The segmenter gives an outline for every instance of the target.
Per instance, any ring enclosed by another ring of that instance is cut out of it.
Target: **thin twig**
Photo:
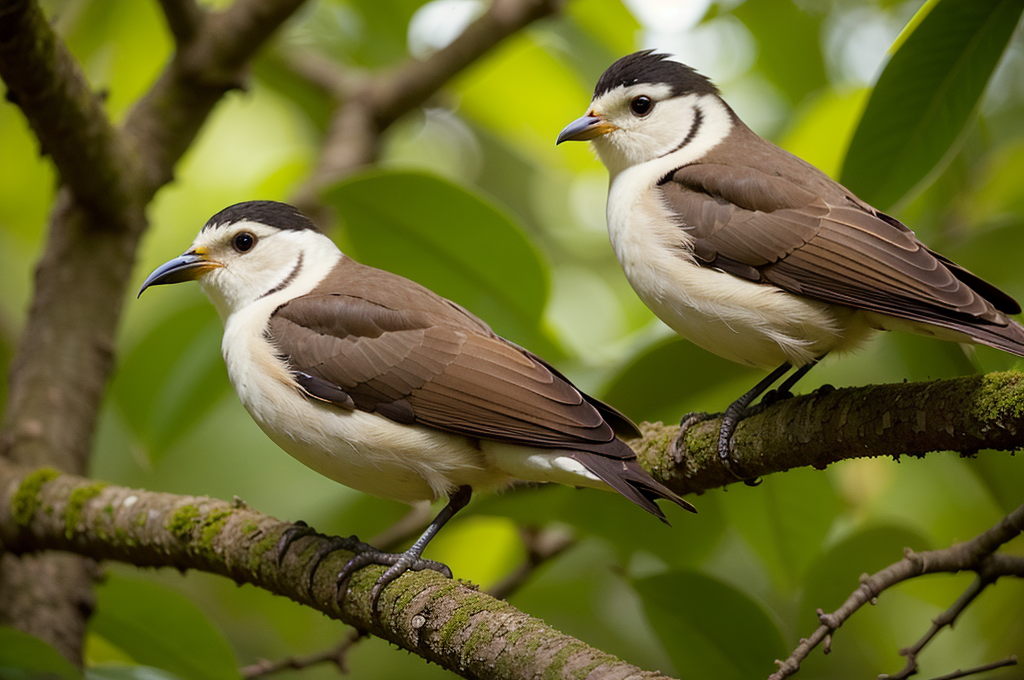
[[[299,670],[322,663],[329,662],[334,664],[342,674],[348,674],[347,655],[350,649],[360,640],[368,636],[367,632],[356,629],[351,629],[338,645],[326,650],[304,656],[290,657],[276,661],[262,659],[256,663],[242,668],[238,672],[245,678],[258,678],[288,669]]]
[[[1018,661],[1015,654],[1005,659],[987,664],[964,670],[958,670],[951,673],[933,678],[932,680],[952,680],[1004,667],[1016,665]]]
[[[970,540],[945,549],[916,553],[906,548],[903,559],[870,576],[862,576],[860,586],[834,613],[826,613],[819,609],[818,616],[822,625],[809,637],[802,640],[787,660],[776,662],[779,668],[768,680],[783,680],[798,671],[801,662],[819,644],[825,641],[826,653],[831,643],[831,635],[851,616],[865,604],[874,602],[881,593],[890,587],[905,580],[929,573],[955,573],[961,571],[975,571],[982,584],[975,593],[971,587],[946,613],[954,618],[986,585],[1005,575],[1021,576],[1024,565],[1024,557],[993,554],[999,547],[1019,535],[1024,528],[1024,505],[1021,505],[988,530]],[[933,637],[933,633],[923,638],[925,644]],[[964,605],[957,609],[962,600]]]
[[[881,674],[878,680],[903,680],[918,672],[917,659],[918,655],[945,626],[952,626],[956,619],[977,597],[992,582],[978,577],[972,583],[949,608],[933,620],[930,628],[914,645],[900,650],[900,654],[906,657],[907,661],[903,669],[892,675]]]

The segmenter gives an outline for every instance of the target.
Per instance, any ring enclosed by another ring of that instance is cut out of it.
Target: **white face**
[[[337,256],[338,250],[332,241],[323,234],[310,230],[282,230],[251,221],[241,221],[204,229],[195,239],[190,250],[202,254],[205,258],[218,265],[202,275],[199,280],[204,290],[223,318],[294,280],[301,270],[318,262],[325,255]]]
[[[713,95],[690,94],[672,98],[671,88],[665,84],[637,84],[628,86],[620,86],[603,94],[592,101],[588,114],[599,117],[613,128],[590,141],[613,177],[624,169],[665,155],[675,150],[686,140],[695,120],[696,108],[705,109],[706,100],[715,99]]]

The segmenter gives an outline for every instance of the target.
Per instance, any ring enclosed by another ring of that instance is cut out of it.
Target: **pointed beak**
[[[197,279],[210,270],[222,266],[221,264],[208,258],[205,250],[197,249],[188,252],[159,266],[147,278],[140,289],[138,297],[150,286],[178,283]]]
[[[598,116],[588,114],[575,120],[563,129],[557,138],[556,145],[566,141],[583,141],[592,139],[617,129],[617,127]]]

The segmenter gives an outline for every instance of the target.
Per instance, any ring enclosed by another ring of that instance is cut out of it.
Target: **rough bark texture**
[[[666,676],[642,670],[556,630],[503,601],[495,599],[462,582],[451,581],[430,570],[406,575],[384,590],[380,600],[380,622],[374,623],[370,610],[370,589],[384,568],[371,566],[354,574],[342,607],[335,602],[335,575],[352,553],[343,550],[330,556],[318,569],[312,593],[307,587],[309,561],[326,537],[316,536],[297,540],[279,566],[276,548],[282,532],[291,525],[237,504],[201,497],[179,496],[105,485],[49,469],[30,472],[0,462],[0,538],[5,549],[20,553],[51,549],[67,551],[144,566],[200,569],[269,590],[374,634],[470,679],[510,680],[531,677],[602,680],[656,680]]]

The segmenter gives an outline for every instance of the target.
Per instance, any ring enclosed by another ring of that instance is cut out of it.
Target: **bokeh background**
[[[968,92],[992,71],[966,63],[964,77],[938,93],[923,72],[899,73],[876,120],[899,119],[905,98],[954,112],[944,134],[919,133],[911,120],[894,134],[862,117],[873,85],[923,3],[918,0],[629,0],[569,0],[563,13],[514,36],[462,74],[423,110],[402,120],[387,133],[379,165],[324,193],[338,220],[327,227],[348,255],[418,280],[475,311],[506,336],[548,358],[581,386],[639,420],[675,421],[689,410],[719,411],[761,376],[677,340],[632,294],[607,243],[604,213],[608,174],[583,144],[553,145],[560,128],[585,112],[596,77],[617,57],[646,46],[673,53],[717,81],[726,99],[756,132],[817,165],[910,225],[925,242],[1019,298],[1024,296],[1024,41],[1016,30],[977,108]],[[487,587],[513,571],[525,557],[519,529],[560,526],[579,540],[509,598],[516,606],[565,631],[640,666],[683,677],[764,678],[816,624],[815,608],[835,609],[856,586],[858,576],[900,559],[903,548],[941,548],[981,532],[1023,501],[1024,465],[1010,454],[983,452],[967,460],[948,453],[921,460],[866,459],[771,476],[755,489],[740,485],[694,498],[699,516],[667,509],[674,526],[665,527],[622,499],[595,491],[548,487],[477,500],[430,545],[429,556],[450,564],[457,576]],[[196,285],[156,289],[126,304],[117,371],[106,402],[91,473],[110,482],[170,492],[241,498],[262,512],[310,523],[323,532],[373,536],[404,515],[406,508],[343,488],[302,467],[267,440],[236,401],[219,356],[220,322]],[[148,213],[152,224],[135,271],[138,284],[153,267],[183,251],[208,217],[228,204],[257,198],[289,200],[314,167],[331,102],[289,69],[287,54],[304,51],[370,71],[436,51],[485,8],[479,0],[319,0],[302,10],[256,64],[249,87],[223,101]],[[146,571],[110,564],[87,646],[92,677],[226,678],[254,660],[304,654],[331,646],[346,633],[344,626],[283,599],[206,574]],[[0,105],[0,371],[5,371],[25,315],[56,179],[15,105]],[[156,3],[133,0],[49,1],[44,4],[93,84],[108,91],[107,110],[118,120],[165,66],[173,47]],[[899,670],[898,649],[914,642],[972,580],[973,575],[923,578],[892,590],[840,629],[831,655],[811,654],[799,678],[862,678]],[[1010,355],[915,337],[885,334],[856,355],[827,361],[808,375],[799,389],[940,378],[1018,366]],[[1024,652],[1024,582],[1006,580],[987,592],[921,658],[930,676]],[[351,650],[350,671],[357,678],[451,677],[416,657],[369,639]],[[339,671],[324,665],[279,676],[329,679]],[[977,37],[1002,49],[991,25]],[[996,14],[1015,2],[978,2]],[[916,134],[918,146],[907,152],[898,141]],[[931,47],[940,58],[948,46],[936,37]],[[416,198],[398,205],[396,191]]]

